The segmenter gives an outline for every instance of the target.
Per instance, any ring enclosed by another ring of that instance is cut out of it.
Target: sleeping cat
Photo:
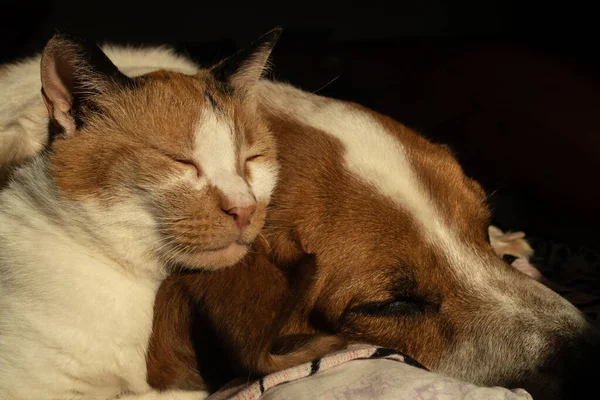
[[[190,75],[162,70],[131,78],[123,74],[96,45],[64,35],[57,35],[46,45],[41,58],[42,96],[52,122],[59,132],[47,149],[16,170],[8,186],[0,192],[0,400],[133,399],[178,400],[204,398],[205,392],[156,392],[146,384],[146,351],[151,330],[155,292],[172,268],[182,264],[189,268],[216,269],[230,266],[242,258],[263,225],[266,207],[277,178],[274,142],[268,129],[256,112],[252,93],[280,31],[273,30],[247,49],[213,67]]]

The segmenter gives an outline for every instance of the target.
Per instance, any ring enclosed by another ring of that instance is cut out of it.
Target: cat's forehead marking
[[[148,75],[154,84],[171,94],[175,94],[172,105],[168,105],[168,110],[162,110],[165,120],[159,136],[166,136],[176,152],[187,153],[202,170],[202,178],[196,180],[195,187],[199,189],[208,185],[216,189],[230,201],[239,206],[253,203],[254,199],[249,186],[244,178],[240,153],[248,142],[241,129],[236,129],[235,117],[236,113],[235,101],[217,91],[210,79],[200,79],[179,74],[162,71]],[[157,95],[156,98],[163,99],[163,95]],[[171,131],[171,134],[164,135],[166,131]]]
[[[236,137],[236,131],[234,122],[230,117],[215,110],[204,108],[201,112],[194,133],[194,156],[201,167],[205,178],[205,182],[219,189],[230,200],[242,206],[246,203],[251,204],[253,200],[248,185],[240,174],[239,138]]]
[[[206,108],[200,111],[199,118],[194,130],[194,155],[203,165],[203,169],[208,176],[218,170],[222,170],[236,172],[236,152],[233,121],[223,115],[218,115],[212,110]]]

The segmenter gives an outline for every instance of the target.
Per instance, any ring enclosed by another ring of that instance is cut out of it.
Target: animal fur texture
[[[297,349],[297,339],[333,334],[355,342],[365,342],[402,351],[434,371],[478,384],[523,387],[539,398],[558,399],[583,393],[595,376],[594,367],[598,354],[598,335],[575,308],[551,290],[509,266],[498,257],[488,238],[490,213],[483,188],[465,174],[450,152],[393,120],[358,105],[314,95],[281,83],[262,81],[256,85],[256,106],[274,137],[281,169],[260,241],[238,265],[209,274],[187,274],[168,277],[157,293],[154,326],[147,356],[150,386],[164,390],[214,389],[228,379],[263,373],[276,364],[270,356],[279,349]],[[186,62],[174,57],[173,65]]]

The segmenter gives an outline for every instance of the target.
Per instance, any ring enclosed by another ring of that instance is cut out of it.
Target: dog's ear
[[[250,91],[259,80],[268,68],[268,63],[269,57],[282,32],[281,27],[276,27],[245,48],[210,69],[215,79],[223,84],[227,87],[244,94]]]
[[[93,103],[94,97],[108,89],[112,84],[123,84],[129,81],[108,58],[98,46],[83,39],[69,35],[59,34],[51,38],[43,50],[41,62],[41,73],[42,93],[51,121],[61,128],[63,132],[68,135],[73,134],[80,125],[87,106]]]

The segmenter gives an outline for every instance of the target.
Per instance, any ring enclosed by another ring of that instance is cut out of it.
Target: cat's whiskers
[[[173,265],[173,260],[175,260],[181,253],[181,245],[174,243],[174,246],[170,246],[167,250],[166,254],[167,258],[166,260],[166,264],[170,266]]]
[[[160,245],[154,249],[154,252],[158,253],[162,252],[165,248],[170,248],[168,247],[172,245],[175,238],[166,236],[161,238],[156,241],[154,246],[158,245],[156,244]]]
[[[258,236],[265,242],[267,246],[268,252],[272,251],[270,250],[272,249],[270,244],[266,238],[262,233],[259,233]],[[251,249],[252,248],[250,248],[249,253]]]

